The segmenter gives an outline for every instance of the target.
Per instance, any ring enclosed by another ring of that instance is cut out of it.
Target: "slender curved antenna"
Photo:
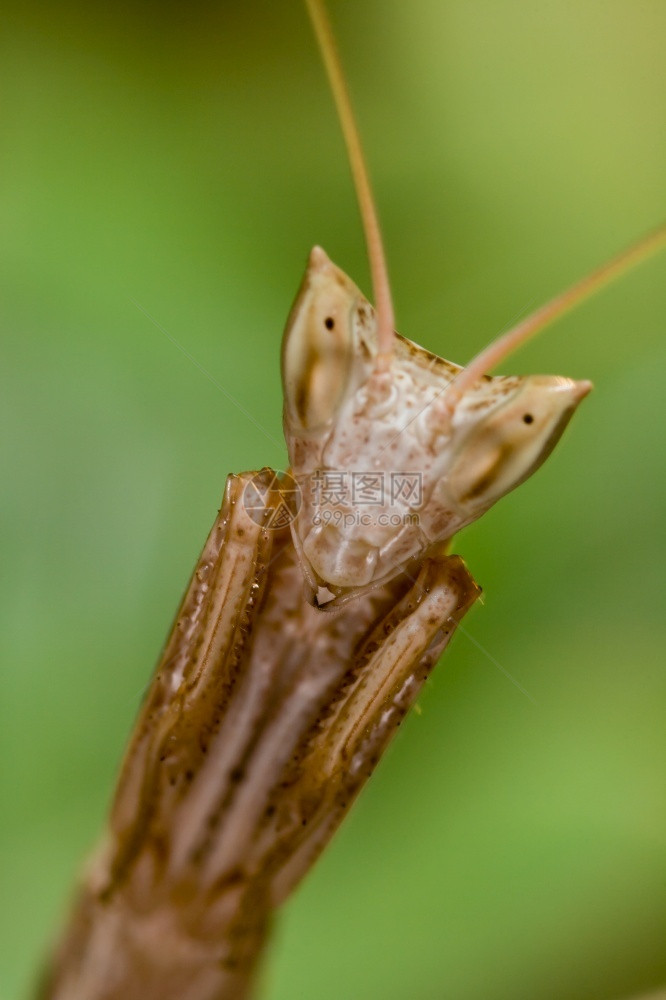
[[[377,366],[380,371],[387,371],[393,352],[394,330],[394,312],[386,263],[376,210],[361,144],[340,60],[329,20],[322,0],[305,0],[329,80],[346,146],[362,220],[371,272],[377,319],[377,331],[378,351]]]
[[[665,223],[627,248],[566,290],[553,298],[485,348],[454,378],[446,392],[446,401],[450,413],[468,388],[526,341],[599,291],[615,279],[624,274],[666,246],[666,225]]]

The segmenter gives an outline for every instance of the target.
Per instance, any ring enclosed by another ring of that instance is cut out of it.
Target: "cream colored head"
[[[292,530],[305,575],[315,595],[324,588],[338,603],[396,576],[409,560],[423,555],[484,513],[494,502],[529,476],[551,451],[590,384],[552,376],[484,377],[464,392],[452,410],[447,404],[447,389],[462,369],[397,336],[389,371],[378,370],[375,312],[359,290],[319,247],[314,249],[286,328],[282,356],[285,433],[292,470],[303,492],[303,503]]]

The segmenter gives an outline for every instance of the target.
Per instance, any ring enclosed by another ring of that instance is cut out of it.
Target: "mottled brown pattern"
[[[407,560],[426,559],[433,545],[443,543],[475,520],[537,468],[565,427],[564,414],[570,414],[589,390],[589,384],[555,376],[478,376],[461,396],[456,389],[464,369],[395,334],[389,369],[378,368],[377,315],[355,284],[317,247],[313,251],[284,335],[282,361],[285,436],[292,470],[303,491],[302,511],[295,524],[294,541],[313,601],[321,588],[336,607],[390,581]],[[366,500],[354,500],[353,483],[363,476],[381,483]],[[418,481],[418,488],[407,493],[392,488],[399,479]],[[347,489],[332,489],[323,501],[321,484],[329,480],[347,484]],[[335,352],[331,351],[331,317],[335,317]]]
[[[335,613],[324,613],[307,602],[289,530],[269,532],[248,518],[240,501],[249,474],[229,478],[222,507],[196,567],[135,728],[113,806],[109,836],[91,865],[42,994],[44,1000],[233,1000],[246,996],[272,913],[311,866],[373,770],[459,620],[477,596],[477,588],[458,557],[429,558]]]

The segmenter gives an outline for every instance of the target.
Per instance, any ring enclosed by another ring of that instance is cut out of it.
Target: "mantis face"
[[[397,576],[407,561],[423,555],[473,521],[539,467],[555,445],[578,403],[588,393],[591,384],[555,376],[483,377],[450,406],[446,394],[461,368],[398,336],[390,370],[378,370],[374,310],[353,283],[318,247],[314,249],[286,328],[282,359],[285,434],[293,473],[303,492],[303,503],[291,528],[304,572],[314,594],[337,604]]]

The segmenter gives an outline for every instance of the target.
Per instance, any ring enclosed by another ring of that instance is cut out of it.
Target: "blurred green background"
[[[2,766],[0,996],[23,999],[83,858],[102,826],[122,748],[175,607],[219,503],[226,472],[285,463],[285,452],[240,412],[133,303],[134,299],[278,440],[281,432],[278,356],[281,330],[311,245],[318,243],[369,292],[368,268],[338,128],[304,11],[294,2],[4,4],[0,49],[0,340],[2,558],[0,739]],[[456,542],[486,593],[441,663],[423,698],[333,845],[282,915],[264,978],[264,1000],[534,1000],[612,1000],[666,981],[665,703],[663,583],[666,257],[649,263],[522,351],[506,369],[593,378],[596,387],[544,469]],[[665,215],[666,6],[659,0],[381,2],[331,3],[376,187],[402,333],[461,363],[512,321],[656,223]]]

